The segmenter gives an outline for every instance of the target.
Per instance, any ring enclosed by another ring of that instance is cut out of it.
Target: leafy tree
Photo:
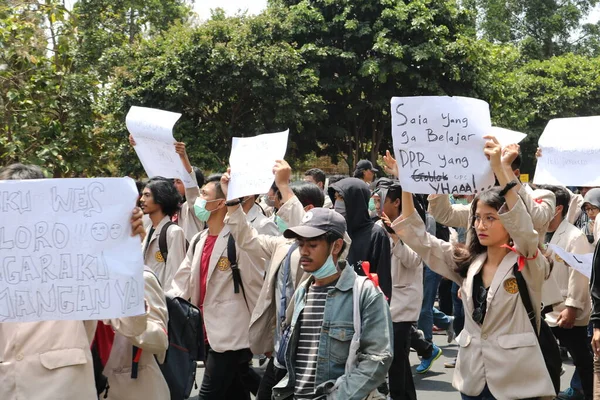
[[[269,11],[284,21],[288,32],[285,40],[295,44],[308,65],[315,70],[319,80],[319,93],[326,103],[327,119],[319,122],[313,129],[319,133],[319,154],[344,154],[351,170],[357,160],[367,155],[375,162],[380,151],[390,143],[390,100],[392,96],[427,95],[467,95],[473,92],[471,66],[472,54],[468,54],[456,45],[457,39],[474,34],[470,15],[454,1],[417,0],[408,2],[389,0],[271,0]]]
[[[292,158],[299,153],[299,148],[293,145],[300,136],[311,136],[311,132],[303,129],[303,122],[317,119],[322,112],[320,101],[315,93],[318,82],[312,70],[305,67],[303,58],[290,44],[275,38],[275,32],[281,29],[280,22],[267,14],[255,17],[240,16],[226,19],[222,11],[218,11],[209,22],[196,27],[178,24],[160,36],[143,42],[128,65],[119,69],[107,94],[105,108],[107,115],[100,128],[113,138],[119,138],[121,145],[119,166],[123,172],[139,172],[140,167],[126,141],[125,116],[131,105],[137,105],[164,109],[184,114],[175,127],[175,137],[188,143],[191,157],[195,164],[206,169],[222,169],[227,165],[232,136],[251,136],[261,133],[291,129],[292,143],[288,153]]]

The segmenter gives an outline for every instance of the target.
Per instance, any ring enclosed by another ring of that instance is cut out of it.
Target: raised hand
[[[395,177],[399,178],[399,169],[398,164],[396,160],[391,154],[389,150],[386,150],[386,154],[383,158],[384,164],[384,169],[387,174],[392,175]]]

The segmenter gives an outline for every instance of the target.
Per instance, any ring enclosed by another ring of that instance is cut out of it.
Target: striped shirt
[[[327,286],[320,287],[311,285],[307,295],[305,307],[299,317],[299,338],[296,352],[295,375],[296,373],[295,392],[294,399],[313,399],[315,396],[315,379],[320,338],[323,319],[328,290],[335,286],[335,282]]]

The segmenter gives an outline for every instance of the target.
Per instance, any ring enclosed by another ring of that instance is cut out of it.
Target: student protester
[[[333,206],[331,199],[325,193],[326,179],[326,175],[321,169],[317,168],[313,168],[306,171],[304,175],[304,181],[316,184],[324,193],[324,203],[323,208],[332,208]]]
[[[142,211],[149,216],[152,224],[147,228],[149,232],[142,245],[145,265],[149,267],[157,276],[162,286],[166,291],[170,288],[171,282],[179,266],[185,257],[187,245],[183,229],[171,222],[171,218],[178,210],[181,198],[170,180],[160,177],[154,177],[148,181],[142,193],[140,204]],[[166,248],[168,256],[160,250],[160,235],[166,225]]]
[[[563,347],[567,348],[572,357],[578,373],[586,399],[592,399],[593,393],[593,359],[588,343],[587,328],[591,311],[589,284],[589,279],[579,272],[567,266],[560,257],[555,256],[550,279],[555,281],[558,285],[563,301],[548,308],[544,318]],[[555,186],[544,186],[544,188],[553,192],[556,198],[556,215],[549,225],[545,240],[546,243],[556,245],[567,252],[574,254],[587,254],[593,251],[584,234],[567,220],[569,210],[570,196],[566,188]],[[558,399],[572,398],[577,396],[572,387],[558,395]]]
[[[240,249],[256,256],[265,258],[270,260],[262,289],[252,316],[249,329],[250,341],[250,348],[254,354],[278,354],[281,336],[281,316],[286,314],[286,308],[290,303],[294,292],[301,281],[307,277],[300,266],[300,254],[294,241],[281,236],[275,237],[261,234],[249,224],[239,206],[228,207],[228,215],[225,220]],[[316,207],[323,207],[323,192],[319,187],[311,183],[306,183],[290,186],[288,182],[292,171],[288,163],[282,160],[277,162],[274,168],[275,180],[282,197],[282,204],[278,213],[290,226],[296,226],[300,224],[306,212]],[[273,386],[286,375],[285,366],[278,363],[275,356],[270,358],[256,397],[259,400],[271,400]],[[226,194],[229,181],[229,171],[222,177],[221,186]]]
[[[347,223],[348,233],[353,243],[349,250],[348,261],[358,275],[364,275],[361,264],[365,261],[370,262],[370,272],[378,274],[380,286],[387,298],[391,298],[391,259],[389,255],[391,251],[390,242],[385,229],[373,222],[369,216],[368,205],[371,193],[367,184],[357,178],[346,178],[329,186],[328,190],[331,197],[335,198],[334,210],[342,215]]]
[[[596,245],[593,258],[590,283],[590,287],[592,302],[592,310],[590,318],[590,321],[593,327],[593,336],[591,342],[591,344],[594,356],[594,400],[600,399],[600,249],[600,241]]]
[[[585,195],[582,206],[582,209],[585,213],[589,222],[586,226],[584,232],[590,241],[590,243],[596,243],[600,237],[600,223],[596,227],[595,221],[597,217],[600,212],[600,189],[594,189],[588,190]]]
[[[40,397],[50,399],[73,399],[94,400],[98,398],[95,384],[93,359],[90,348],[98,321],[74,321],[62,320],[19,323],[0,323],[0,399],[5,400],[36,399]],[[0,180],[45,179],[44,175],[40,168],[34,165],[12,164],[0,170]],[[137,208],[133,210],[131,223],[133,236],[144,233],[141,222],[142,212]],[[131,317],[135,323],[131,324],[132,328],[130,332],[132,336],[142,334],[145,328],[146,314],[136,317]]]
[[[467,248],[459,247],[428,234],[422,221],[415,212],[412,195],[403,190],[403,215],[391,225],[403,241],[420,255],[430,268],[460,285],[465,315],[465,327],[456,340],[460,347],[452,386],[460,391],[463,399],[523,399],[555,396],[554,386],[545,364],[536,333],[523,303],[515,276],[517,266],[522,266],[521,273],[526,283],[535,315],[535,321],[541,321],[541,292],[543,281],[548,278],[551,269],[548,261],[540,252],[538,234],[534,229],[532,219],[518,191],[513,172],[502,167],[506,162],[510,163],[517,153],[508,149],[503,150],[496,139],[488,136],[484,151],[501,186],[477,194],[471,205],[470,233]],[[385,158],[386,170],[398,177],[398,165],[388,152]]]
[[[389,382],[390,398],[396,400],[401,399],[416,400],[416,391],[413,379],[409,357],[411,344],[411,329],[418,319],[423,299],[423,266],[421,258],[411,249],[402,242],[390,227],[391,232],[385,230],[393,241],[391,259],[392,295],[390,303],[390,309],[394,332],[393,339],[394,358],[389,371]],[[387,222],[387,227],[402,214],[402,189],[398,181],[381,178],[378,182],[377,190],[382,201],[382,220]]]
[[[289,317],[291,330],[285,357],[288,374],[274,389],[273,399],[312,399],[329,394],[335,398],[350,400],[362,400],[384,382],[392,359],[392,326],[389,309],[384,296],[370,281],[365,282],[358,303],[362,331],[356,356],[358,363],[351,372],[346,370],[346,362],[349,356],[354,329],[354,294],[355,281],[358,277],[352,268],[338,262],[345,246],[344,237],[346,226],[344,218],[333,210],[321,208],[315,208],[307,212],[302,224],[285,231],[284,236],[290,239],[295,238],[300,252],[302,269],[312,277],[300,285],[294,296],[293,311]]]
[[[159,366],[164,362],[168,345],[167,325],[168,315],[166,301],[163,290],[154,273],[149,270],[144,270],[144,277],[145,286],[144,295],[146,306],[146,318],[142,321],[131,318],[124,318],[104,321],[97,329],[103,329],[110,328],[109,335],[113,337],[108,358],[102,374],[107,378],[108,386],[101,397],[105,399],[124,400],[164,400],[170,398],[169,388]],[[137,368],[138,372],[137,378],[132,377],[132,360],[138,356]],[[137,326],[143,321],[143,329],[141,335]],[[137,349],[135,355],[134,345]]]
[[[352,177],[363,180],[365,183],[370,184],[375,180],[376,174],[379,170],[374,167],[370,160],[360,160],[357,164],[354,172]]]
[[[204,322],[206,351],[205,372],[198,399],[249,399],[251,387],[244,383],[249,375],[249,363],[253,357],[249,348],[248,327],[251,314],[257,300],[255,294],[260,292],[263,283],[265,259],[253,257],[235,246],[237,265],[241,279],[241,286],[236,286],[228,250],[230,231],[224,221],[227,211],[227,205],[240,205],[239,199],[228,203],[221,187],[221,175],[217,174],[209,177],[201,190],[196,212],[200,220],[206,221],[207,229],[198,234],[193,238],[186,256],[175,275],[169,295],[188,299],[201,310]]]

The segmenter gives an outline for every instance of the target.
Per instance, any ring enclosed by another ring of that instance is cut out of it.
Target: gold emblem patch
[[[220,271],[225,271],[229,269],[230,267],[230,263],[227,257],[222,257],[218,260],[217,267]]]
[[[514,294],[518,293],[518,285],[516,279],[517,278],[512,278],[505,280],[503,284],[505,290],[510,294]]]
[[[565,263],[563,259],[559,256],[556,253],[555,255],[555,259],[556,261],[561,263]]]
[[[165,261],[163,257],[161,252],[159,251],[158,250],[155,254],[155,260],[158,262],[165,262]]]

